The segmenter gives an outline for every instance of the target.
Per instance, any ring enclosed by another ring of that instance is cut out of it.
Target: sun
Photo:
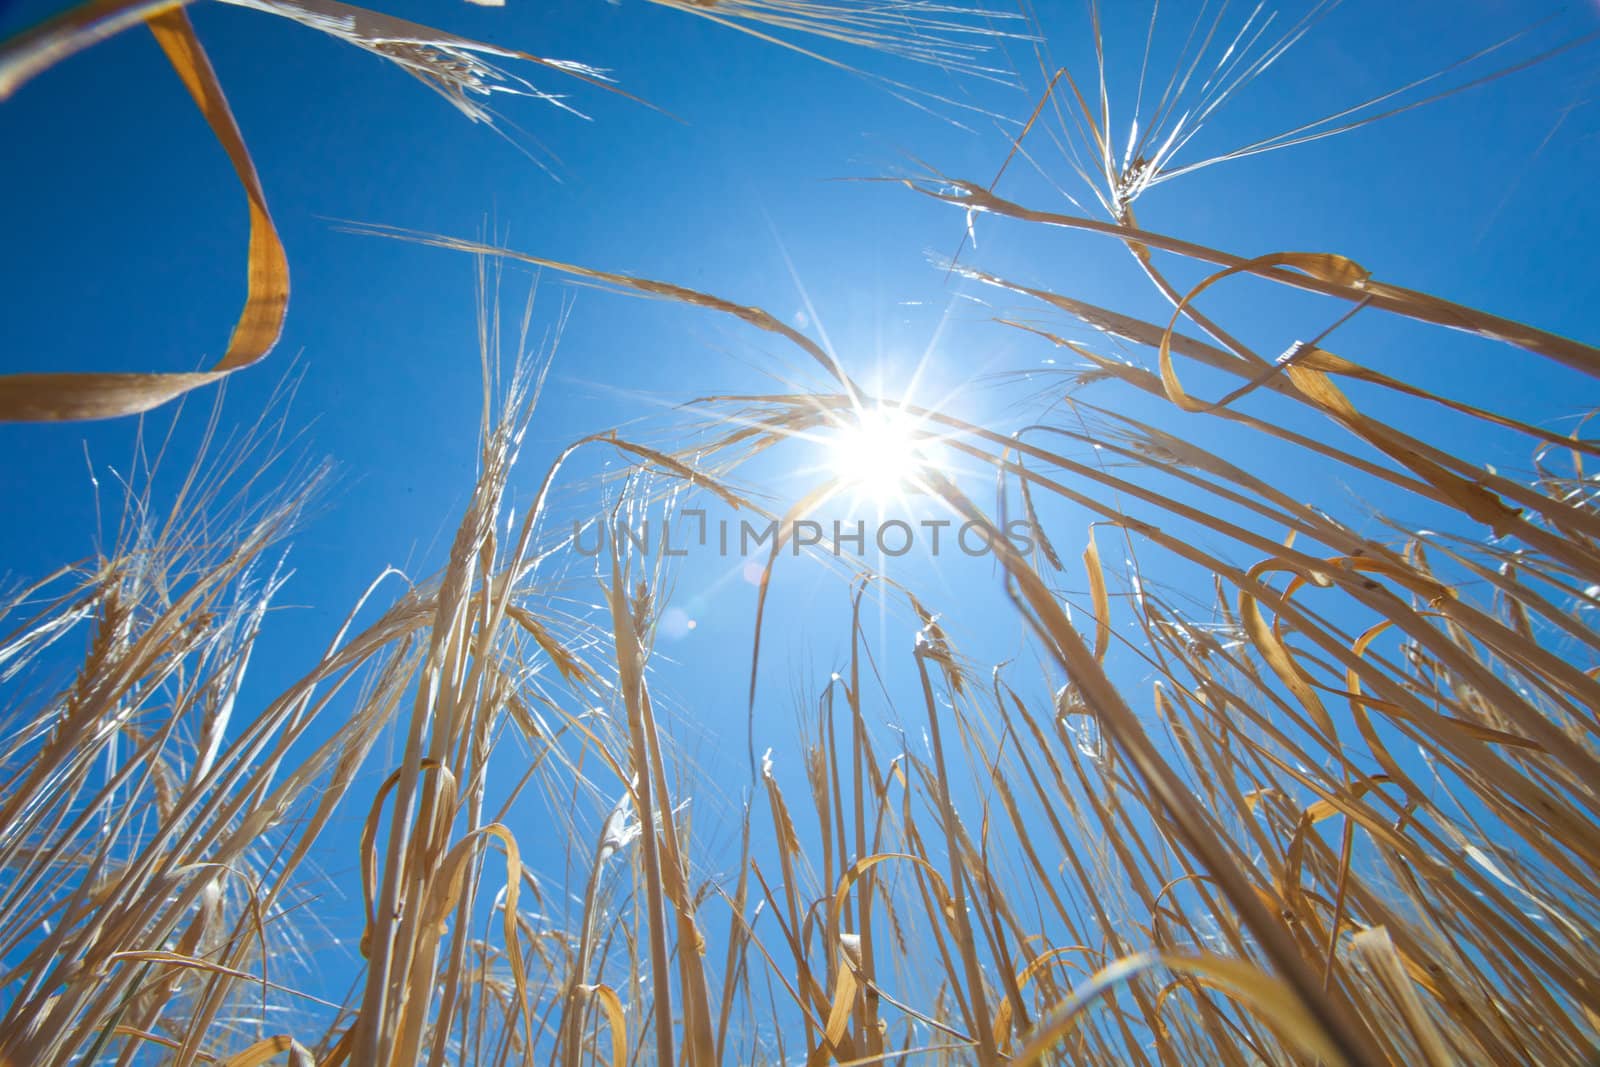
[[[881,404],[852,413],[830,440],[832,470],[842,484],[882,503],[915,487],[929,463],[915,420],[897,407]]]

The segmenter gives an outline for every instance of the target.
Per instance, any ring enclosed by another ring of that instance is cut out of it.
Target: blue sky
[[[439,564],[472,481],[479,391],[472,262],[462,255],[340,232],[339,219],[471,237],[488,229],[530,254],[672,281],[763,307],[813,333],[819,322],[853,374],[892,393],[927,353],[927,397],[959,392],[958,409],[1002,424],[1027,422],[1037,411],[976,381],[984,373],[1045,369],[1057,353],[984,320],[1020,301],[947,276],[933,264],[961,244],[961,215],[895,184],[834,180],[914,173],[919,159],[948,174],[987,183],[1005,157],[1010,130],[946,105],[913,108],[878,84],[639,0],[553,4],[511,0],[505,9],[395,1],[386,10],[469,36],[610,68],[621,86],[662,110],[540,73],[542,88],[569,90],[588,122],[534,101],[500,98],[507,138],[467,122],[441,100],[380,60],[281,18],[204,2],[191,11],[252,152],[289,255],[294,289],[278,351],[228,384],[227,420],[250,421],[292,365],[301,378],[288,418],[308,454],[337,463],[337,483],[293,543],[294,578],[258,653],[262,688],[320,649],[362,589],[387,564],[421,578]],[[1595,333],[1600,115],[1591,47],[1514,77],[1345,136],[1200,172],[1156,189],[1137,205],[1144,225],[1245,254],[1292,249],[1342,251],[1386,279],[1589,340]],[[246,213],[226,160],[147,33],[133,31],[59,65],[0,106],[0,229],[6,248],[0,370],[192,369],[221,351],[241,298]],[[709,392],[772,391],[760,366],[818,385],[796,352],[700,312],[569,287],[547,275],[539,294],[541,324],[570,299],[571,313],[515,486],[523,500],[565,442]],[[1403,84],[1518,30],[1547,11],[1509,2],[1391,4],[1351,0],[1207,127],[1191,157],[1228,149]],[[85,449],[105,485],[131,454],[132,422],[0,428],[0,574],[27,578],[92,552],[95,506]],[[1371,318],[1353,321],[1328,346],[1420,384],[1557,428],[1596,400],[1534,357]],[[709,763],[743,769],[744,673],[755,594],[746,582],[718,583],[720,560],[687,563],[677,586],[698,627],[661,651],[679,662],[735,664],[720,671],[663,669],[702,738],[685,742]],[[1136,313],[1165,318],[1120,250],[1106,241],[981,220],[969,263]],[[769,677],[777,713],[762,747],[790,741],[789,682],[837,665],[845,596],[797,579],[774,594],[784,619]],[[846,49],[831,54],[1022,117],[1043,84],[1026,44],[1011,44],[1022,88],[967,82]],[[1331,322],[1327,306],[1240,290],[1216,295],[1215,307],[1251,316],[1250,338],[1271,354]],[[1079,4],[1041,3],[1037,12],[1056,59],[1086,70],[1086,22]],[[915,571],[951,603],[995,603],[992,571],[982,563]],[[1146,13],[1118,7],[1108,24],[1116,63],[1131,75]],[[1600,28],[1600,9],[1581,3],[1559,10],[1533,40],[1549,44]],[[1071,208],[1018,164],[1000,191],[1051,211]],[[1010,619],[966,634],[978,659],[1013,653],[1018,629]],[[0,10],[6,34],[59,5],[19,0]],[[210,396],[193,397],[174,458],[191,446]],[[524,276],[511,270],[506,300],[520,303]],[[1526,466],[1527,455],[1482,455],[1486,462]],[[1372,502],[1425,521],[1404,500]]]
[[[938,336],[929,377],[954,387],[981,371],[1028,369],[1052,354],[989,328],[929,259],[950,256],[962,238],[960,215],[895,186],[830,180],[915,172],[914,156],[947,173],[988,181],[1004,156],[1007,133],[956,108],[919,111],[870,82],[648,3],[509,6],[395,4],[390,10],[470,36],[609,67],[621,86],[683,121],[579,84],[539,75],[541,87],[568,90],[590,122],[533,101],[499,98],[509,139],[467,122],[441,100],[376,58],[281,18],[205,3],[191,12],[245,132],[290,256],[294,286],[285,337],[271,359],[230,383],[230,411],[248,420],[294,360],[305,370],[293,416],[309,449],[340,464],[340,489],[323,517],[297,540],[296,563],[330,622],[382,563],[428,568],[466,491],[477,399],[472,264],[464,257],[338,232],[335,220],[356,220],[473,237],[487,226],[526,252],[700,287],[793,318],[808,300],[855,375],[896,377]],[[1600,160],[1588,51],[1350,135],[1197,173],[1156,189],[1138,204],[1144,225],[1236,250],[1339,249],[1384,277],[1582,338],[1596,289],[1586,250],[1598,213],[1585,178]],[[190,369],[219,352],[241,295],[245,212],[225,160],[147,33],[125,34],[43,75],[0,110],[0,134],[13,149],[0,184],[11,297],[0,330],[0,369]],[[578,291],[527,466],[575,436],[705,392],[767,387],[747,365],[779,349],[697,313]],[[1192,157],[1234,146],[1395,87],[1519,30],[1544,13],[1500,3],[1406,6],[1351,2],[1334,11],[1293,53],[1226,108],[1202,133]],[[6,496],[53,518],[0,530],[8,570],[29,575],[88,547],[94,509],[83,454],[112,465],[128,456],[129,424],[0,427]],[[1003,274],[1159,316],[1130,266],[1100,240],[984,224],[976,264]],[[1488,346],[1443,349],[1436,330],[1383,354],[1404,377],[1504,400]],[[1042,81],[1025,44],[1008,47],[1025,89],[961,82],[954,91],[1010,117],[1027,113]],[[1086,70],[1087,24],[1079,4],[1045,4],[1039,15],[1055,61]],[[1531,418],[1570,413],[1556,377],[1518,380]],[[1144,21],[1130,14],[1107,28],[1130,85]],[[844,58],[945,92],[953,88],[943,74],[846,51]],[[1600,17],[1583,7],[1559,11],[1535,41],[1554,42],[1594,28]],[[1033,204],[1068,208],[1018,165],[1001,191]],[[1274,323],[1259,308],[1265,352],[1321,326],[1305,317]],[[55,4],[16,2],[4,10],[0,28],[15,29]],[[559,183],[533,166],[512,139],[551,162]],[[570,294],[548,283],[540,297],[547,312]],[[1362,339],[1360,320],[1339,336]]]

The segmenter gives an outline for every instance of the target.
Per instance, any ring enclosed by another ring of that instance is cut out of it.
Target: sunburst
[[[829,442],[831,468],[842,486],[881,505],[917,489],[934,460],[931,443],[920,430],[919,421],[897,406],[882,403],[855,411],[837,428]]]

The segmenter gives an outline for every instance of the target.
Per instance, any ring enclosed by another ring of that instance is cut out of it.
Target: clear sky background
[[[510,3],[503,9],[395,0],[385,10],[471,37],[604,67],[658,110],[538,71],[524,71],[544,89],[566,91],[588,121],[534,101],[501,96],[502,139],[379,59],[279,17],[203,2],[190,10],[252,152],[289,257],[294,286],[284,338],[271,358],[230,380],[226,422],[249,423],[293,364],[301,378],[288,418],[308,454],[335,460],[338,480],[293,544],[294,577],[255,657],[262,696],[318,653],[361,591],[388,564],[421,578],[440,564],[473,479],[479,388],[472,261],[467,256],[339,232],[338,219],[473,237],[489,228],[515,249],[607,270],[657,277],[763,307],[814,334],[819,320],[851,373],[893,395],[927,354],[925,400],[959,389],[956,408],[1002,425],[1027,423],[1039,409],[977,382],[982,374],[1047,370],[1056,352],[985,320],[1019,301],[948,277],[932,263],[955,252],[965,228],[959,213],[893,184],[834,180],[914,174],[921,164],[986,184],[1002,163],[1014,128],[944,103],[917,109],[873,82],[639,0]],[[1201,172],[1156,189],[1137,205],[1143,225],[1244,254],[1293,249],[1343,252],[1384,278],[1593,342],[1596,334],[1600,81],[1592,45],[1515,76],[1345,136]],[[0,371],[190,369],[209,364],[224,345],[243,294],[244,202],[225,158],[148,33],[136,30],[66,61],[0,105],[0,236],[5,252]],[[513,491],[524,502],[552,456],[570,440],[708,393],[772,390],[760,367],[820,385],[795,352],[700,312],[572,288],[547,275],[539,295],[542,325],[569,299],[572,311]],[[1350,0],[1207,126],[1189,158],[1229,149],[1397,87],[1552,15],[1514,57],[1600,28],[1600,8],[1473,0],[1399,4]],[[126,470],[135,424],[0,426],[0,574],[19,581],[93,552],[96,511],[86,449],[114,513],[108,468]],[[1328,345],[1394,375],[1561,430],[1598,400],[1536,358],[1431,331],[1371,327],[1359,319]],[[677,589],[697,628],[661,651],[695,670],[664,669],[701,760],[743,771],[745,668],[755,593],[746,582],[719,582],[726,560],[687,563]],[[964,262],[1164,320],[1117,246],[983,220]],[[785,621],[773,666],[775,713],[761,747],[792,742],[788,682],[803,677],[812,692],[841,657],[845,595],[796,583],[775,593]],[[1017,88],[971,81],[837,47],[830,54],[1016,119],[1030,111],[1043,84],[1030,45],[1014,41],[994,62],[1017,70]],[[1327,325],[1328,308],[1259,300],[1254,290],[1218,297],[1216,306],[1252,317],[1248,334],[1269,355]],[[1037,12],[1056,61],[1093,71],[1082,5],[1044,1]],[[1112,4],[1106,30],[1130,92],[1148,8]],[[993,593],[993,572],[982,563],[915,571],[952,601]],[[1071,208],[1018,163],[1000,192],[1053,211]],[[979,659],[1016,649],[1014,620],[969,634]],[[59,4],[18,0],[0,7],[0,35],[27,25]],[[178,473],[210,400],[193,397],[171,464]],[[505,296],[520,304],[525,285],[510,274]],[[1527,455],[1473,457],[1526,467]]]

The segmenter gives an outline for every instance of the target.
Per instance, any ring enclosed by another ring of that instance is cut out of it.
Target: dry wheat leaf
[[[1345,1060],[1287,983],[1266,973],[1248,961],[1214,955],[1192,956],[1148,951],[1109,964],[1080,986],[1034,1030],[1014,1061],[1026,1065],[1046,1062],[1057,1044],[1076,1029],[1084,1010],[1107,991],[1139,973],[1160,965],[1185,974],[1232,997],[1263,1022],[1271,1026],[1281,1039],[1327,1064],[1345,1064]]]
[[[315,1061],[309,1051],[298,1041],[288,1035],[277,1035],[257,1041],[219,1063],[219,1067],[260,1067],[283,1053],[288,1053],[288,1067],[315,1067]]]
[[[161,14],[182,8],[189,0],[91,0],[71,7],[0,43],[0,103],[5,100],[30,79],[80,51]]]
[[[179,373],[94,373],[48,372],[0,376],[0,421],[54,422],[107,418],[141,413],[259,361],[272,350],[281,332],[289,295],[288,265],[252,161],[212,67],[183,10],[177,7],[152,15],[147,23],[225,150],[246,193],[250,215],[246,301],[223,356],[210,371]]]

